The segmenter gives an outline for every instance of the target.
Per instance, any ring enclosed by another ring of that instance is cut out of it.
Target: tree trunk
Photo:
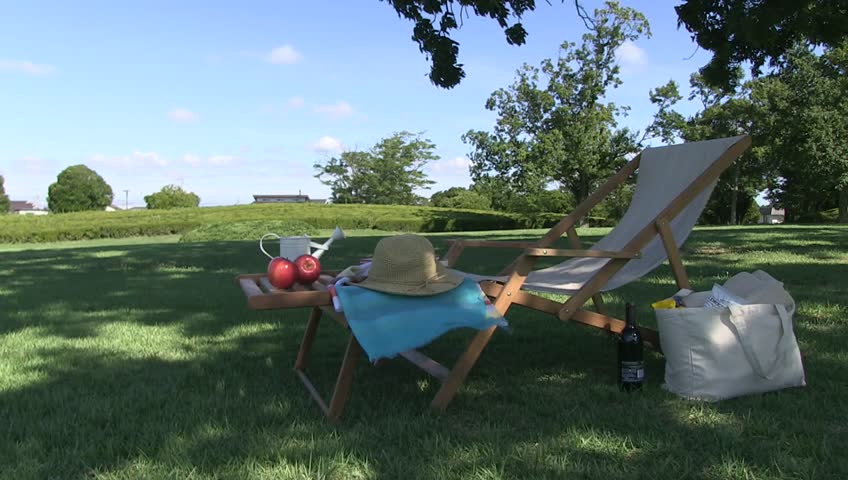
[[[731,194],[730,217],[729,225],[737,225],[737,211],[738,193],[738,189],[740,170],[738,163],[735,163],[733,171],[733,180]]]
[[[848,186],[842,188],[839,192],[838,201],[838,223],[848,223]]]

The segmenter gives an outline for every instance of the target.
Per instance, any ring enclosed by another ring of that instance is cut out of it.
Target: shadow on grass
[[[233,275],[264,270],[266,260],[253,242],[224,242],[209,244],[139,245],[12,253],[0,257],[0,313],[0,349],[8,354],[0,364],[0,426],[0,463],[9,478],[86,478],[92,475],[219,478],[257,477],[270,470],[275,477],[376,478],[559,478],[570,476],[617,478],[700,478],[787,477],[844,478],[848,471],[839,447],[846,444],[846,431],[831,412],[840,412],[848,381],[844,368],[845,321],[826,306],[848,304],[845,292],[834,287],[845,266],[776,262],[765,269],[788,285],[802,308],[796,321],[811,380],[810,387],[709,405],[680,401],[661,390],[662,357],[649,357],[649,384],[640,395],[623,395],[614,387],[614,340],[605,334],[516,308],[508,313],[514,334],[497,334],[445,415],[433,415],[426,408],[437,386],[401,360],[375,368],[360,365],[351,402],[340,427],[327,425],[290,369],[302,335],[307,311],[255,312],[247,310]],[[313,352],[310,371],[323,393],[332,386],[345,342],[345,331],[325,321]],[[611,310],[620,314],[625,300],[639,299],[644,305],[675,290],[665,265],[644,279],[608,296]],[[690,275],[704,288],[747,265],[693,249]],[[341,268],[371,254],[378,237],[353,237],[326,256],[326,268]],[[508,263],[515,251],[467,250],[461,264],[489,274]],[[468,340],[469,332],[452,332],[425,349],[449,365]],[[812,245],[786,247],[795,255],[808,256],[846,244],[825,231]],[[738,248],[723,230],[694,233],[691,245],[725,242]],[[443,253],[446,236],[432,236],[433,243]],[[775,238],[773,242],[791,244],[793,238]]]

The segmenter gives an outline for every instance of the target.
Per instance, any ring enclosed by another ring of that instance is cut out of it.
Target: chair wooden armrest
[[[481,240],[454,239],[447,241],[452,244],[460,244],[464,247],[482,247],[505,248],[517,248],[524,249],[534,247],[538,245],[538,241],[527,241],[523,242],[519,241],[503,241]]]
[[[446,266],[452,268],[457,262],[461,254],[466,247],[482,247],[505,248],[512,248],[525,249],[537,246],[539,242],[531,241],[527,242],[511,241],[472,240],[460,239],[451,239],[446,241],[450,246],[445,258]]]
[[[628,259],[641,258],[641,252],[614,251],[598,250],[566,249],[536,248],[527,248],[524,252],[525,255],[533,257],[582,257],[605,258]]]

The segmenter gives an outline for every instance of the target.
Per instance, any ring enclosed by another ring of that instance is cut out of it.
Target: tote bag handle
[[[756,374],[770,380],[774,375],[779,364],[780,353],[786,351],[787,343],[792,340],[788,332],[791,332],[791,318],[783,305],[775,304],[774,306],[781,321],[781,335],[775,346],[772,358],[768,361],[760,361],[770,359],[760,359],[753,346],[758,332],[751,329],[747,318],[750,318],[751,309],[737,306],[731,306],[729,319],[736,329],[740,344],[750,365]],[[765,363],[770,364],[764,368]]]

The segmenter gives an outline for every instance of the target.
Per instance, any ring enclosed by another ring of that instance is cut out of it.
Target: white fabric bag
[[[684,308],[656,309],[660,342],[666,359],[664,388],[687,399],[711,401],[805,385],[805,377],[800,353],[794,333],[792,319],[795,309],[794,300],[784,289],[782,284],[764,272],[758,271],[751,273],[741,273],[728,280],[722,287],[746,303],[717,309],[702,308],[711,292],[680,291],[677,295],[683,297]]]

